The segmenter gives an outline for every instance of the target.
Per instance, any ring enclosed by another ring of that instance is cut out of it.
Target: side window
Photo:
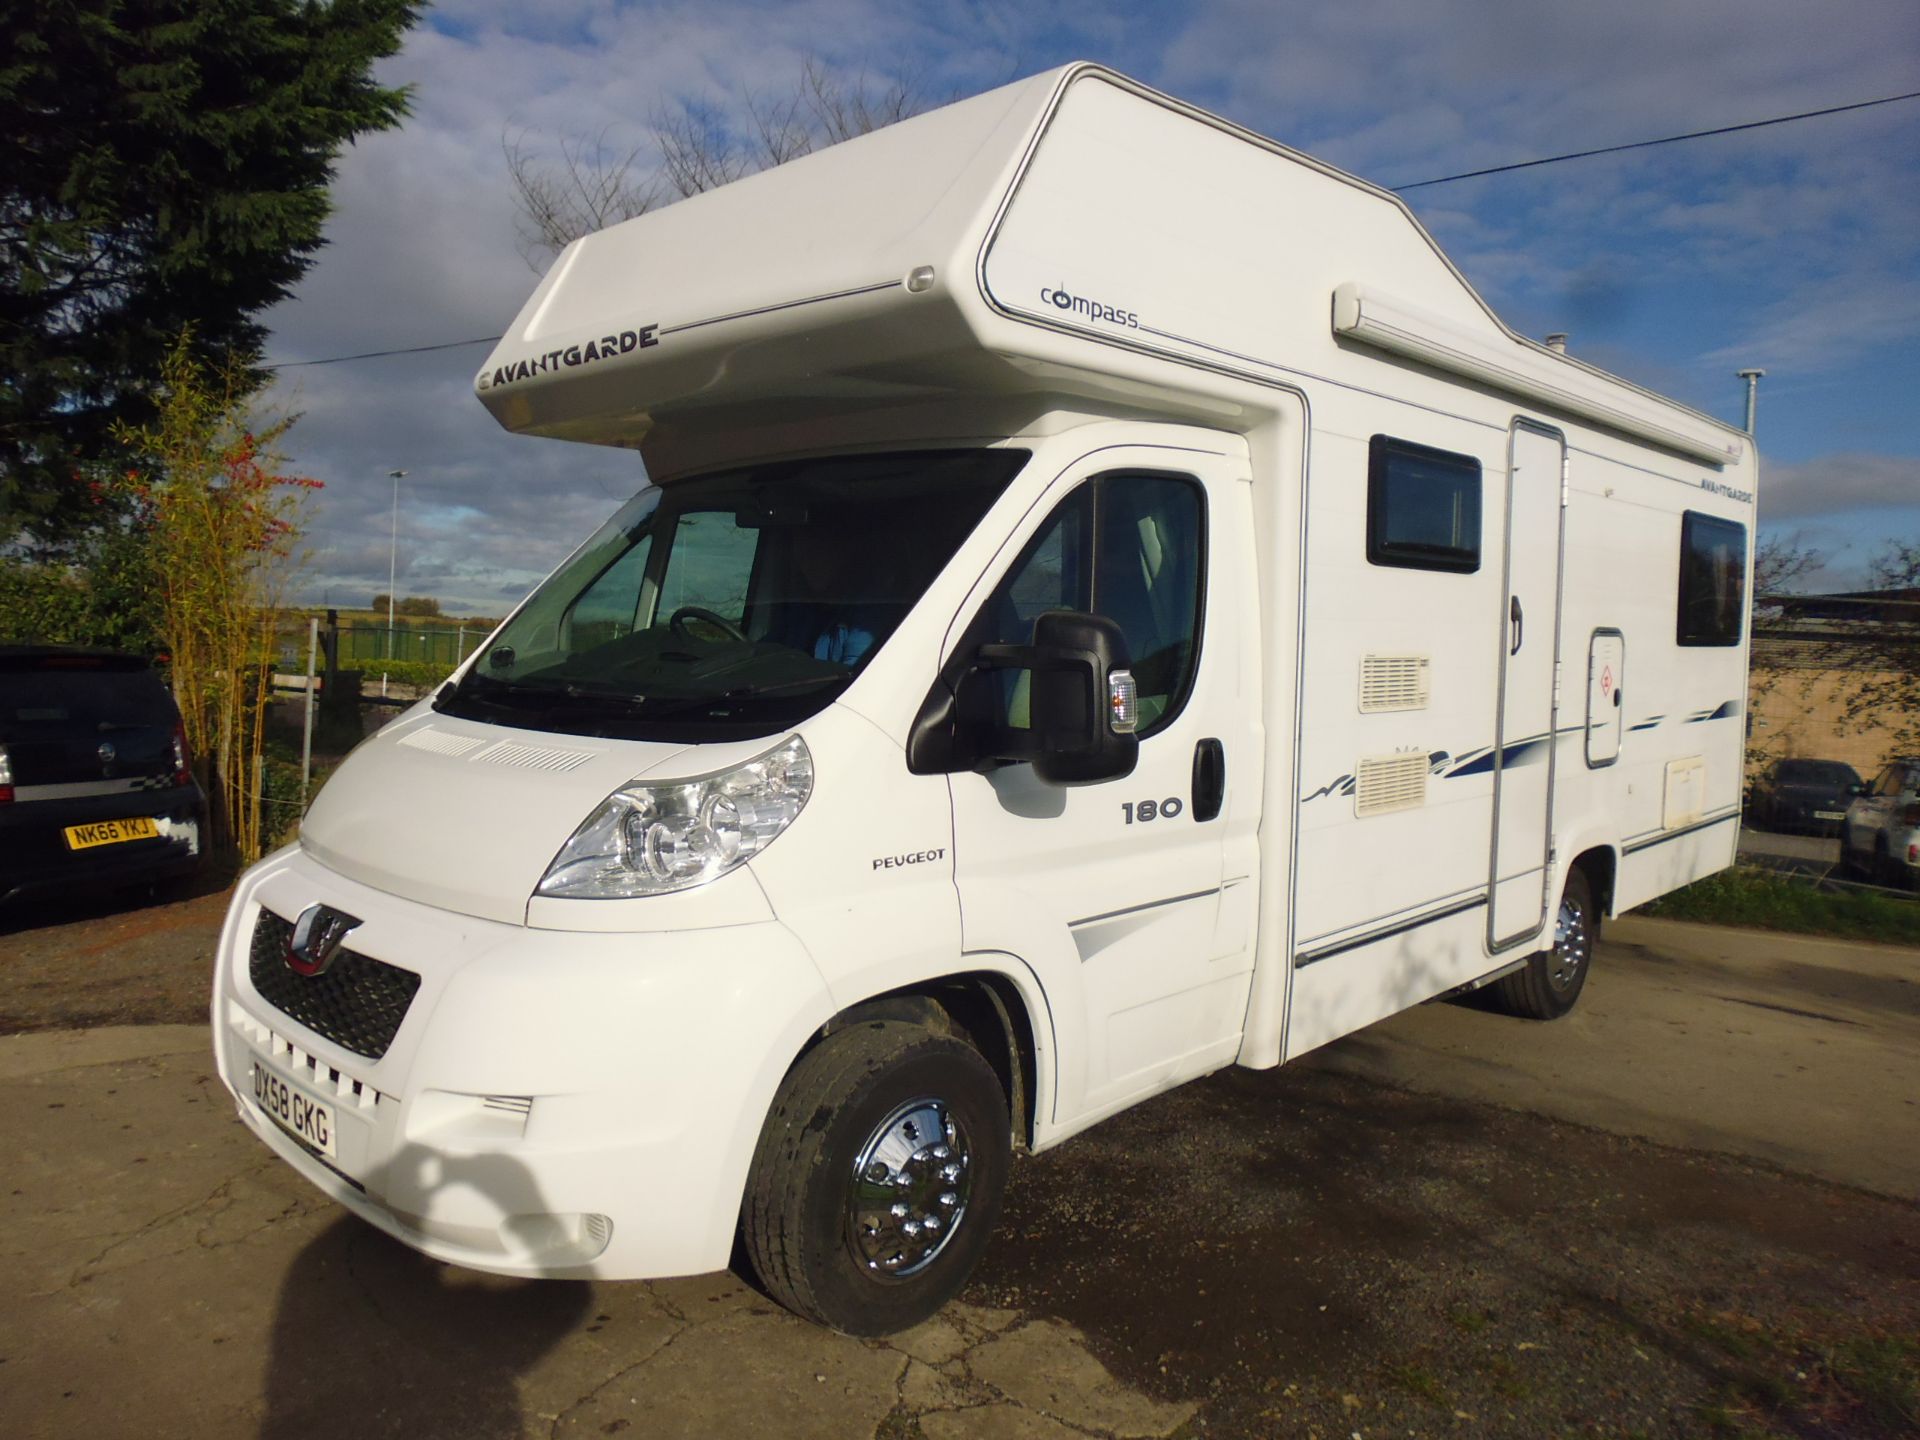
[[[1087,481],[1058,506],[988,601],[970,636],[973,643],[1028,643],[1035,617],[1051,608],[1090,611],[1115,620],[1125,637],[1139,695],[1139,734],[1144,738],[1172,719],[1183,706],[1196,669],[1200,639],[1205,513],[1202,490],[1191,478],[1121,472]],[[1025,726],[1028,678],[1023,672],[1004,672],[1003,697],[1010,724]]]
[[[1882,773],[1872,791],[1873,795],[1877,797],[1891,796],[1896,797],[1901,793],[1903,777],[1903,769],[1898,765],[1890,765]]]
[[[1477,571],[1480,565],[1482,471],[1478,459],[1376,434],[1369,446],[1366,552],[1368,561],[1376,565],[1466,573]]]
[[[743,621],[747,600],[746,588],[760,531],[739,526],[733,513],[721,511],[692,511],[679,516],[661,585],[657,621],[666,621],[680,608],[690,606],[713,611],[737,625]]]
[[[653,542],[649,533],[615,560],[576,600],[568,615],[572,648],[577,651],[593,648],[628,635],[634,630],[641,597],[641,588]]]
[[[1681,647],[1732,646],[1740,644],[1745,605],[1746,529],[1741,524],[1688,510],[1682,515],[1676,641]]]

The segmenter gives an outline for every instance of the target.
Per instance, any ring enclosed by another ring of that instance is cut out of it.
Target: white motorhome
[[[1013,1149],[1041,1150],[1154,1093],[1229,1064],[1269,1068],[1430,997],[1485,984],[1513,1011],[1550,1019],[1575,1003],[1601,920],[1729,864],[1739,807],[1755,454],[1747,435],[1506,329],[1394,195],[1099,67],[1078,64],[962,102],[587,237],[566,249],[476,378],[480,400],[511,431],[637,450],[650,483],[534,592],[454,679],[356,750],[316,800],[298,840],[245,875],[225,926],[212,1011],[220,1071],[249,1127],[352,1212],[437,1258],[510,1275],[655,1277],[725,1268],[737,1235],[775,1297],[842,1330],[883,1333],[929,1315],[961,1285],[994,1223]]]

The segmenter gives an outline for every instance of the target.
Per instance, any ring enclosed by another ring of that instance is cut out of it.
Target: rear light
[[[1902,817],[1902,823],[1908,827],[1920,826],[1920,802],[1912,802],[1905,807]]]
[[[0,744],[0,803],[12,802],[14,798],[13,777],[9,752],[4,744]]]
[[[190,783],[189,751],[183,725],[177,723],[172,740],[174,775],[173,782],[176,787],[184,786]]]

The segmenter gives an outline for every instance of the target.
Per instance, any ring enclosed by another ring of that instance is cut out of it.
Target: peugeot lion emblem
[[[109,741],[102,741],[97,748],[97,756],[103,765],[112,763],[117,757],[116,747]]]
[[[285,962],[290,970],[304,977],[318,976],[329,967],[346,935],[362,923],[359,919],[325,905],[315,904],[303,911],[296,922],[288,943]]]

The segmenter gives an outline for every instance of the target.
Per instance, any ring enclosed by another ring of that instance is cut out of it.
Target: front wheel
[[[991,1067],[970,1044],[904,1021],[869,1021],[829,1035],[799,1061],[782,1084],[756,1149],[743,1206],[743,1237],[755,1271],[775,1299],[795,1312],[850,1335],[895,1334],[932,1316],[959,1290],[972,1270],[997,1218],[1010,1164],[1011,1134],[1007,1100]]]
[[[1545,1021],[1562,1017],[1575,1006],[1586,981],[1599,928],[1599,918],[1586,872],[1576,867],[1567,876],[1554,926],[1553,947],[1533,954],[1522,967],[1491,986],[1496,1003],[1510,1014]]]

